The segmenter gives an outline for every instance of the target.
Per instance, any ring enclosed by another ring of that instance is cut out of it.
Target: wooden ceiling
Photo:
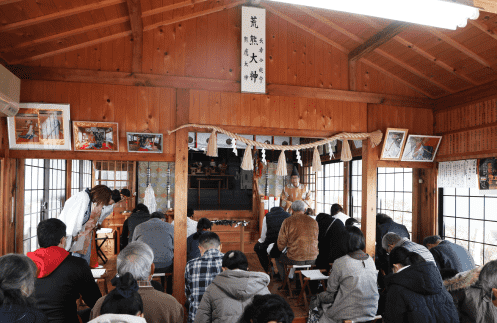
[[[451,31],[319,9],[262,1],[260,5],[271,13],[304,30],[348,55],[350,62],[359,60],[432,99],[439,99],[449,95],[473,88],[497,79],[497,14],[482,12],[477,20],[468,22],[466,27]],[[132,35],[135,44],[139,44],[143,32],[202,16],[244,4],[244,0],[72,0],[0,0],[0,57],[6,65],[23,64],[59,54]],[[143,48],[134,45],[132,71],[137,70],[141,60]]]

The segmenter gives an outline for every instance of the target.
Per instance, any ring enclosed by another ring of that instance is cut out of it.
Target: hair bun
[[[134,292],[138,291],[139,287],[136,281],[131,273],[127,273],[122,276],[117,276],[112,279],[111,282],[113,286],[116,286],[116,290],[119,294],[125,298],[128,298],[132,296]]]

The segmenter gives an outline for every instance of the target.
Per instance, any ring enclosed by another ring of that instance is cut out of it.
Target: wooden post
[[[243,252],[244,252],[244,226],[242,225],[240,225],[240,251]]]
[[[420,169],[413,168],[412,187],[412,230],[411,241],[418,242],[419,237],[420,233],[421,215],[419,204],[420,199],[419,196],[420,189],[419,179],[420,179],[419,175]]]
[[[23,249],[23,243],[24,221],[24,202],[25,180],[25,159],[18,159],[17,162],[17,181],[16,198],[17,204],[16,202],[15,228],[16,232],[15,247],[15,252],[22,254],[24,250]]]
[[[362,215],[362,230],[364,234],[366,242],[366,247],[365,252],[369,254],[374,260],[375,250],[376,228],[376,211],[377,189],[377,171],[378,147],[372,149],[369,140],[363,140],[362,155]]]
[[[71,197],[72,177],[72,161],[71,159],[67,159],[66,162],[66,185],[65,190],[66,196],[65,200],[67,200]]]
[[[437,171],[434,167],[430,169],[419,169],[419,178],[422,183],[418,183],[419,187],[419,199],[418,197],[419,205],[423,205],[419,210],[420,231],[418,235],[418,241],[421,241],[424,237],[438,234],[437,227],[438,227],[438,223],[436,214],[438,201],[437,196],[436,181]]]
[[[176,140],[175,173],[175,190],[174,213],[175,228],[174,233],[174,255],[173,284],[173,295],[181,304],[185,304],[185,284],[184,273],[186,264],[187,216],[187,201],[188,191],[187,187],[188,175],[188,129],[183,129],[175,132]],[[178,89],[176,93],[176,115],[177,119],[176,124],[178,126],[188,123],[190,98],[190,91],[185,89]]]
[[[343,173],[343,205],[344,213],[350,216],[352,216],[352,212],[349,212],[349,202],[350,182],[350,169],[351,162],[347,161],[348,162],[344,162]]]

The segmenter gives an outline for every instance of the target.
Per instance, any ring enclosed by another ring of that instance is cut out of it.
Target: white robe
[[[83,220],[90,201],[90,196],[84,191],[80,191],[82,192],[77,193],[70,198],[66,201],[63,209],[58,218],[65,223],[66,227],[66,233],[67,237],[65,249],[68,251],[78,251],[83,249],[84,237],[78,241],[73,241],[73,237],[76,237],[80,231],[84,230]]]

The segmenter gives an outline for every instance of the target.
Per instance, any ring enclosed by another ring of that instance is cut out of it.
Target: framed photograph
[[[141,133],[127,132],[127,142],[128,152],[154,153],[163,153],[163,134],[153,133]]]
[[[401,158],[404,145],[406,141],[408,130],[409,129],[387,128],[384,141],[381,155],[380,160],[398,160]]]
[[[480,159],[478,164],[479,186],[480,190],[497,190],[497,158],[493,157],[491,158]]]
[[[71,150],[71,146],[70,125],[69,121],[70,113],[70,108],[69,104],[25,103],[27,104],[20,104],[20,109],[16,116],[8,118],[8,126],[9,148],[14,149],[58,150]]]
[[[411,135],[410,135],[409,135],[406,142],[401,161],[404,161],[433,162],[440,144],[442,136]]]
[[[98,151],[117,152],[119,147],[118,142],[118,123],[110,122],[97,122],[75,121],[73,123],[74,149],[76,151]]]

